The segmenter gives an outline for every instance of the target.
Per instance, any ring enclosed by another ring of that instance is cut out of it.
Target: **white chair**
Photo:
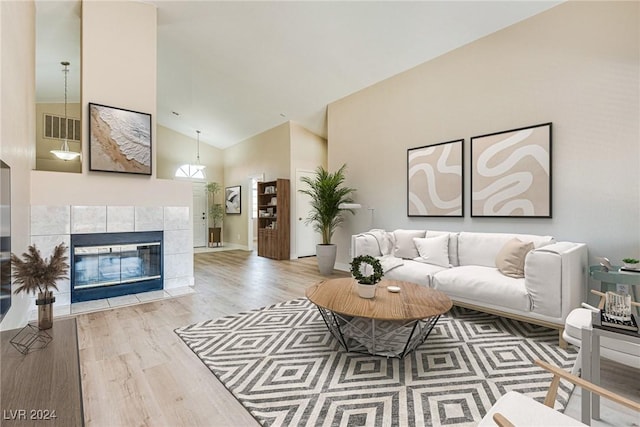
[[[607,337],[602,337],[600,343],[600,353],[601,357],[629,366],[640,369],[640,345]],[[578,347],[581,347],[581,340],[582,328],[586,328],[591,329],[591,316],[592,310],[588,308],[578,308],[571,311],[567,317],[565,323],[565,328],[562,335],[564,340]],[[605,301],[605,294],[599,291],[591,290],[593,294],[600,296],[600,301],[598,305],[598,309],[603,309]],[[577,360],[574,371],[580,368],[581,363]],[[640,303],[632,302],[632,305],[640,307]],[[582,355],[580,354],[580,361]]]
[[[553,409],[560,379],[565,379],[582,388],[612,401],[640,412],[640,403],[630,400],[580,378],[561,369],[537,359],[534,363],[554,374],[553,378],[543,404],[517,392],[511,391],[502,396],[490,409],[478,425],[487,426],[511,427],[516,426],[585,426],[581,422]]]

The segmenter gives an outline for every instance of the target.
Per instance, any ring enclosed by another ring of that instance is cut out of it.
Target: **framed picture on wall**
[[[231,187],[226,187],[225,190],[225,209],[226,214],[241,214],[241,186],[233,186]]]
[[[407,216],[412,217],[462,217],[464,213],[463,206],[464,195],[463,187],[464,181],[463,176],[464,164],[463,160],[464,140],[460,139],[431,145],[407,149]]]
[[[152,175],[152,155],[151,114],[97,104],[89,103],[89,170],[147,175]]]
[[[484,135],[471,137],[471,217],[511,217],[534,218],[552,218],[552,122]]]

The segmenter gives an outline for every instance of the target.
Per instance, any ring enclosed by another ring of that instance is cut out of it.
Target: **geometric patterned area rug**
[[[539,358],[568,371],[574,366],[577,352],[574,348],[564,350],[557,346],[558,332],[554,330],[457,307],[441,317],[425,342],[403,359],[344,352],[329,332],[316,307],[304,297],[260,309],[186,326],[175,330],[180,337],[258,422],[265,426],[475,426],[498,398],[509,390],[515,390],[542,401],[552,376],[531,362]],[[563,411],[573,388],[569,383],[561,383],[556,408]]]

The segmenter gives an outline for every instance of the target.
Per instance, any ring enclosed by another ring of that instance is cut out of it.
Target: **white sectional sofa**
[[[379,258],[385,271],[384,278],[412,282],[440,290],[447,294],[457,305],[558,329],[562,332],[567,315],[583,301],[587,283],[587,247],[584,243],[556,242],[553,237],[523,234],[467,232],[449,232],[426,230],[396,230],[392,232],[381,230],[373,230],[352,236],[352,256],[369,255]]]

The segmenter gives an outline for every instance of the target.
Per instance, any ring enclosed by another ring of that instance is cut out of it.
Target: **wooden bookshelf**
[[[290,255],[290,183],[288,179],[276,179],[278,180],[258,183],[258,255],[261,256],[279,260],[289,259]]]

